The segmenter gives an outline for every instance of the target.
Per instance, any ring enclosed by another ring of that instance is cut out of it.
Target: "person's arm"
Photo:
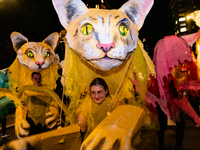
[[[80,127],[81,132],[86,132],[87,128],[87,118],[84,114],[83,112],[78,112],[78,124]]]

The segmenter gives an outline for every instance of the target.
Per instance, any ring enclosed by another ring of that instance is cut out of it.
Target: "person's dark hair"
[[[40,76],[42,75],[38,72],[33,72],[31,75],[32,79],[34,74],[39,74]]]
[[[105,91],[107,90],[105,89],[108,89],[108,93],[106,94],[106,98],[109,94],[109,91],[107,83],[104,81],[104,79],[98,77],[98,78],[93,79],[91,83],[90,84],[90,88],[94,85],[102,85]]]

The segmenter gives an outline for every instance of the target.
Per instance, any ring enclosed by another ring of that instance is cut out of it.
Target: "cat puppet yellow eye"
[[[50,57],[50,52],[46,52],[45,57]]]
[[[27,54],[27,55],[29,58],[33,58],[34,56],[34,55],[32,51],[28,51]]]
[[[126,35],[128,31],[127,27],[122,24],[120,24],[119,27],[119,31],[122,36],[125,36]]]
[[[93,26],[91,24],[87,24],[83,26],[81,30],[82,34],[84,35],[88,35],[93,32]]]

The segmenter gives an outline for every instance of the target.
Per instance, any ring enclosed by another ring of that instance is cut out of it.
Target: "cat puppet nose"
[[[98,43],[97,47],[98,45],[98,48],[102,49],[101,48],[106,52],[107,51],[108,51],[113,47],[114,49],[115,45],[115,42],[111,42],[113,43],[106,44]]]
[[[45,63],[43,62],[36,61],[35,64],[41,66]]]

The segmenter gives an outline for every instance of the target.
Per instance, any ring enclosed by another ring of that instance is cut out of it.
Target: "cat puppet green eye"
[[[50,57],[50,52],[46,52],[45,55],[45,57]]]
[[[122,24],[120,24],[119,27],[119,31],[122,36],[125,36],[127,34],[128,30],[126,26]]]
[[[29,58],[33,58],[34,56],[34,55],[32,51],[28,51],[27,54],[27,55]]]
[[[87,24],[85,25],[81,28],[82,35],[83,34],[84,35],[88,35],[93,32],[93,26],[91,24]]]

